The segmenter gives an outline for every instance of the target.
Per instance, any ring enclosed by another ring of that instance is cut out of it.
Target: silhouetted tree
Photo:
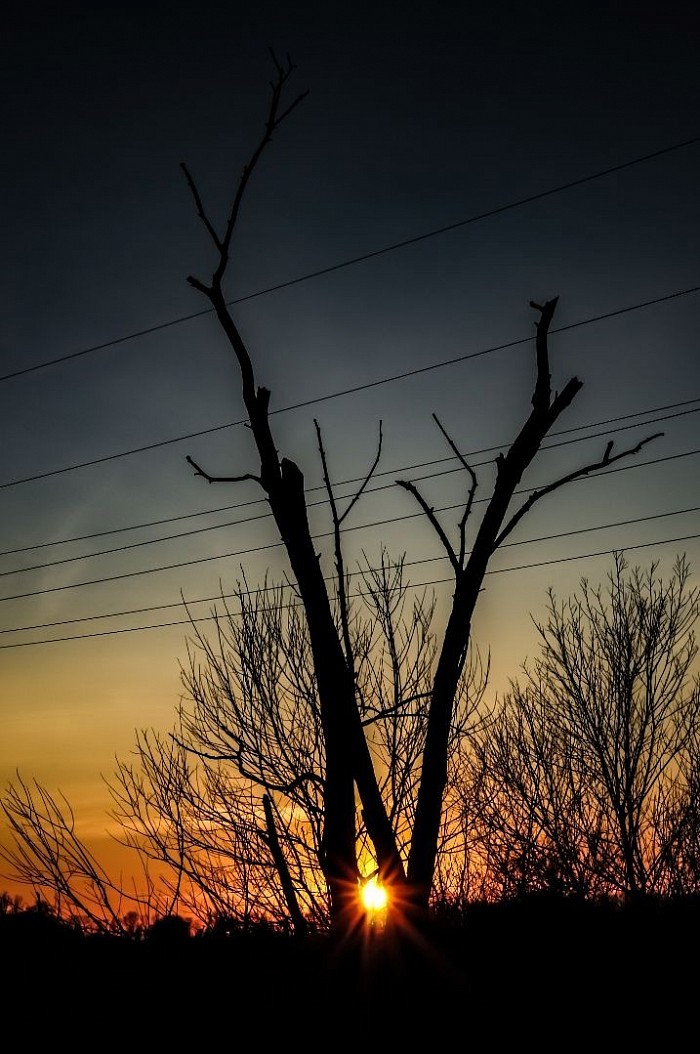
[[[16,782],[9,785],[0,800],[0,806],[11,835],[11,843],[0,845],[0,857],[11,869],[11,877],[31,889],[39,903],[56,916],[79,925],[81,929],[105,932],[124,932],[124,907],[131,901],[143,918],[155,919],[170,908],[150,880],[146,869],[143,874],[142,890],[127,890],[120,885],[117,877],[109,874],[77,832],[73,809],[63,795],[55,796],[35,781],[29,785],[18,773]]]
[[[288,557],[299,610],[282,605],[282,592],[239,590],[240,612],[218,614],[213,642],[196,632],[184,677],[190,702],[181,706],[173,736],[142,732],[137,739],[137,764],[119,763],[112,789],[125,843],[148,860],[166,864],[167,915],[179,905],[249,921],[270,915],[303,928],[309,919],[327,918],[341,934],[356,924],[358,883],[369,857],[403,913],[424,919],[434,890],[474,888],[470,847],[478,832],[478,815],[453,809],[481,696],[482,671],[470,648],[472,617],[491,557],[537,502],[569,483],[638,452],[654,435],[615,455],[610,440],[601,457],[534,490],[514,508],[518,488],[550,430],[583,386],[575,376],[557,393],[551,387],[548,335],[558,299],[531,305],[536,313],[534,381],[529,412],[509,448],[495,459],[495,483],[469,549],[466,528],[475,507],[476,474],[436,416],[434,421],[465,474],[466,494],[454,541],[413,481],[396,481],[420,506],[451,566],[455,584],[444,630],[437,639],[429,627],[433,609],[418,604],[406,619],[399,612],[406,594],[401,560],[395,581],[385,553],[379,569],[365,568],[364,582],[372,614],[363,621],[352,606],[341,542],[342,526],[363,495],[380,459],[381,426],[377,455],[361,485],[342,510],[334,494],[323,437],[314,423],[333,528],[334,585],[330,587],[309,528],[303,471],[291,458],[279,454],[270,421],[270,390],[257,384],[255,365],[224,291],[238,216],[251,178],[275,131],[305,97],[283,100],[294,66],[274,59],[275,73],[264,131],[242,173],[222,232],[213,225],[188,166],[182,166],[200,218],[215,249],[215,267],[207,282],[190,275],[189,283],[209,300],[238,365],[245,408],[258,462],[257,470],[224,477],[213,476],[188,457],[195,473],[211,483],[253,480],[263,489]],[[113,902],[116,890],[76,836],[70,807],[20,781],[1,802],[17,845],[4,855],[30,886],[47,887],[90,920],[109,917],[114,927],[123,927],[123,906]],[[632,843],[625,861],[627,879],[636,871]],[[554,751],[556,743],[542,740],[541,751]],[[147,872],[146,905],[154,895]]]
[[[700,593],[689,585],[689,565],[679,557],[667,582],[660,578],[656,562],[645,572],[628,568],[623,555],[617,553],[606,591],[581,579],[581,592],[560,603],[550,590],[546,621],[535,623],[540,637],[540,656],[524,668],[524,684],[514,683],[487,733],[475,735],[477,763],[466,786],[469,811],[478,818],[485,867],[495,884],[495,896],[511,896],[543,889],[591,898],[610,897],[631,901],[650,895],[670,896],[700,892],[698,782],[700,767],[700,678],[692,672],[698,651],[693,628],[700,612]]]
[[[190,936],[191,926],[192,921],[177,914],[168,914],[156,920],[148,929],[145,935],[147,940],[161,945],[176,946],[180,944]]]
[[[268,918],[302,933],[308,924],[325,928],[330,914],[322,863],[324,739],[308,629],[301,605],[285,602],[282,587],[266,587],[253,593],[240,583],[233,606],[222,599],[223,613],[214,609],[216,633],[206,636],[196,628],[183,678],[186,691],[172,735],[139,734],[135,764],[121,764],[111,785],[125,841],[169,866],[172,875],[186,875],[192,897],[187,908],[206,922],[206,915],[230,917],[243,926]],[[407,848],[414,819],[419,763],[425,737],[425,719],[436,647],[433,628],[434,599],[424,592],[409,599],[403,561],[391,564],[386,554],[379,567],[367,569],[354,607],[347,607],[346,633],[351,644],[361,721],[377,767],[380,789],[400,845]],[[450,751],[451,769],[457,767],[465,738],[483,717],[481,705],[489,671],[475,652],[463,673],[454,713]],[[440,864],[465,856],[465,848],[446,810],[440,844]],[[360,870],[370,874],[374,855],[361,814],[356,832]],[[172,886],[170,895],[183,898],[183,889]]]
[[[288,105],[282,101],[294,68],[289,60],[281,65],[273,56],[276,71],[263,135],[243,169],[226,222],[220,232],[208,215],[198,188],[186,165],[182,165],[198,213],[215,249],[215,267],[208,282],[190,275],[188,282],[208,299],[240,369],[243,401],[259,459],[258,470],[225,477],[213,476],[188,457],[196,473],[210,482],[257,481],[264,492],[287,553],[307,623],[324,743],[322,865],[330,896],[332,922],[342,930],[355,917],[358,868],[356,788],[381,879],[395,888],[403,905],[419,916],[427,910],[433,885],[448,776],[448,756],[454,706],[469,647],[472,617],[490,558],[537,501],[570,482],[640,450],[653,436],[614,456],[609,442],[602,457],[534,491],[514,512],[511,506],[517,488],[555,422],[574,399],[583,384],[577,377],[569,380],[558,394],[551,390],[547,337],[558,299],[532,305],[538,316],[536,331],[536,371],[531,411],[508,450],[496,458],[496,483],[478,528],[471,551],[467,552],[466,529],[477,485],[476,475],[436,418],[448,444],[461,463],[469,484],[455,545],[413,482],[398,481],[419,503],[450,560],[454,576],[453,598],[431,685],[411,841],[405,862],[376,771],[365,731],[355,679],[352,650],[347,636],[340,526],[360,496],[362,488],[341,515],[325,473],[334,526],[339,610],[336,617],[309,527],[303,473],[293,459],[279,455],[269,418],[270,390],[257,384],[255,367],[224,290],[237,220],[249,181],[273,134],[308,93],[299,94]]]
[[[213,609],[216,632],[205,637],[193,622],[194,635],[182,673],[185,693],[171,734],[138,731],[133,760],[120,761],[108,784],[114,803],[115,838],[135,852],[145,876],[156,862],[161,913],[185,910],[208,930],[225,918],[244,931],[268,919],[282,929],[328,928],[328,894],[322,864],[324,739],[308,630],[301,605],[287,602],[281,586],[252,591],[242,582],[233,601],[222,599],[223,610]],[[410,590],[402,560],[393,563],[385,552],[377,567],[365,567],[362,587],[346,610],[345,632],[351,644],[362,724],[379,773],[380,789],[403,852],[408,846],[414,820],[419,770],[437,642],[434,628],[435,596]],[[29,886],[51,890],[64,909],[80,913],[87,889],[97,888],[103,900],[90,896],[91,911],[104,917],[104,928],[130,930],[96,861],[77,838],[69,806],[51,808],[51,831],[47,831],[48,792],[20,784],[4,802],[23,847],[21,877]],[[459,790],[458,774],[467,739],[486,715],[482,702],[489,671],[475,651],[463,671],[453,716],[449,753],[452,796]],[[457,811],[445,807],[438,856],[438,872],[442,896],[467,893],[467,847]],[[357,831],[359,865],[365,878],[373,871],[375,857],[360,813]]]

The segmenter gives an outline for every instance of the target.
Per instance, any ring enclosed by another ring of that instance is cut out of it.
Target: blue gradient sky
[[[209,315],[122,342],[120,338],[202,311],[208,305],[185,281],[190,272],[207,279],[215,262],[178,165],[187,161],[214,219],[222,221],[241,170],[262,129],[272,71],[267,48],[290,53],[298,68],[289,89],[310,94],[276,135],[250,187],[235,242],[227,292],[239,298],[489,211],[700,136],[699,18],[696,4],[312,4],[263,3],[250,5],[40,3],[6,14],[2,43],[2,217],[5,252],[0,309],[0,439],[2,447],[0,542],[0,784],[20,774],[66,793],[91,839],[106,830],[107,796],[101,778],[131,749],[136,727],[169,728],[180,693],[179,668],[188,634],[179,591],[192,602],[234,585],[243,565],[250,583],[285,569],[278,548],[219,558],[276,542],[266,518],[51,567],[35,566],[264,513],[254,485],[209,487],[184,462],[188,453],[215,474],[255,470],[249,434],[239,426],[124,456],[125,452],[241,419],[239,384],[229,350]],[[275,410],[519,340],[533,333],[531,301],[560,296],[554,330],[699,286],[700,142],[620,171],[241,304],[236,314]],[[629,545],[632,563],[698,556],[698,533],[698,498],[699,296],[692,293],[552,336],[551,363],[555,389],[577,374],[585,385],[558,430],[631,415],[629,431],[583,430],[594,438],[543,454],[526,481],[535,486],[603,453],[608,431],[617,448],[662,429],[666,432],[635,461],[670,460],[576,484],[540,504],[496,559],[476,616],[475,637],[493,655],[494,691],[502,689],[535,645],[530,614],[541,613],[549,584],[566,596],[584,575],[602,582],[611,557],[572,559]],[[275,416],[279,448],[303,467],[310,489],[320,483],[313,418],[320,420],[335,480],[360,477],[374,458],[379,419],[386,437],[377,485],[454,466],[410,467],[450,455],[431,415],[436,413],[464,453],[494,448],[472,460],[489,463],[514,435],[530,408],[534,349],[524,343]],[[449,577],[441,548],[426,524],[416,517],[347,533],[348,557],[407,551],[415,583]],[[352,514],[351,528],[415,514],[410,496],[394,486],[367,496]],[[420,484],[435,507],[461,502],[465,480],[454,472]],[[633,519],[643,522],[540,542],[528,540]],[[112,340],[113,346],[38,370],[20,371]],[[479,496],[488,497],[491,465],[479,468]],[[131,532],[121,528],[219,510]],[[121,532],[48,547],[44,543],[115,530]],[[330,529],[321,505],[312,512],[315,530]],[[454,509],[442,521],[452,533],[460,516]],[[561,561],[505,574],[509,566]],[[159,610],[95,619],[148,606]],[[56,471],[107,457],[89,468]]]

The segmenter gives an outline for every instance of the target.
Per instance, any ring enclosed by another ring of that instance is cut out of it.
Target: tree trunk
[[[288,458],[279,460],[269,424],[269,390],[255,387],[253,368],[247,349],[227,308],[220,287],[206,287],[194,280],[194,284],[208,295],[239,362],[244,400],[260,460],[260,479],[291,565],[305,612],[313,656],[325,742],[323,868],[330,890],[332,925],[342,931],[358,921],[358,894],[355,783],[361,800],[365,823],[376,852],[381,878],[396,885],[405,883],[405,873],[392,827],[382,799],[357,704],[354,681],[347,664],[309,526],[302,471]]]

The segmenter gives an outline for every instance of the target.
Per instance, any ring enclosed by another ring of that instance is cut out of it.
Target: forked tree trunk
[[[538,500],[574,480],[637,452],[656,435],[649,437],[632,448],[611,457],[613,442],[609,441],[602,459],[584,466],[531,493],[515,513],[509,514],[509,508],[523,475],[539,451],[543,441],[560,415],[570,404],[583,384],[578,378],[573,377],[559,393],[552,395],[549,370],[548,331],[559,299],[555,298],[542,305],[530,303],[539,313],[536,332],[536,375],[531,412],[505,456],[501,454],[496,460],[497,474],[493,493],[488,503],[469,558],[464,558],[463,529],[473,496],[473,488],[462,525],[462,543],[459,554],[452,549],[434,515],[410,484],[404,486],[415,494],[448,550],[455,574],[453,601],[438,661],[429,710],[427,733],[407,873],[409,887],[412,891],[413,907],[418,916],[427,911],[436,863],[444,794],[447,778],[449,732],[458,686],[469,646],[473,613],[491,557],[504,540]]]
[[[531,413],[505,456],[497,457],[497,479],[468,560],[465,547],[465,524],[471,508],[477,478],[450,439],[450,444],[473,481],[460,526],[460,547],[455,551],[432,511],[412,483],[398,482],[415,495],[446,549],[456,577],[453,602],[439,658],[431,696],[415,820],[406,875],[385,804],[382,800],[358,706],[351,661],[346,657],[309,529],[302,472],[294,462],[278,456],[269,423],[269,391],[256,387],[253,366],[246,346],[227,307],[222,286],[228,264],[231,241],[244,193],[256,164],[278,126],[304,96],[280,111],[281,95],[293,68],[276,63],[277,70],[264,134],[243,171],[223,235],[219,236],[207,215],[196,186],[186,167],[182,166],[194,198],[198,213],[216,248],[219,260],[209,286],[190,275],[189,283],[209,298],[240,367],[243,397],[260,460],[260,474],[213,478],[188,458],[198,473],[212,482],[255,479],[264,490],[292,568],[306,616],[313,657],[325,744],[324,826],[321,864],[330,889],[332,924],[342,931],[358,919],[355,786],[360,796],[366,827],[375,849],[381,879],[404,887],[396,899],[408,903],[416,918],[427,911],[434,877],[447,774],[450,730],[459,684],[470,644],[472,615],[492,554],[536,501],[574,479],[638,451],[649,439],[611,458],[612,441],[601,458],[532,493],[514,514],[507,512],[519,483],[553,424],[582,387],[578,378],[571,379],[560,394],[551,395],[547,335],[557,301],[531,305],[540,312],[536,335],[536,374]]]

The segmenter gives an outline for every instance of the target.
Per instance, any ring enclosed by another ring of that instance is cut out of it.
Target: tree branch
[[[184,174],[193,197],[198,215],[209,233],[218,251],[223,252],[224,246],[206,212],[204,208],[200,193],[185,162],[180,162],[180,167]],[[192,284],[196,284],[193,279]]]
[[[538,412],[546,412],[549,407],[551,392],[551,377],[549,369],[548,341],[547,340],[548,332],[558,301],[558,296],[542,305],[530,300],[530,306],[540,312],[540,318],[536,326],[536,353],[537,375],[536,383],[532,398],[532,405]]]
[[[613,446],[613,441],[609,440],[604,454],[601,460],[587,465],[570,473],[548,485],[533,492],[513,516],[506,524],[493,543],[493,552],[497,549],[518,523],[538,500],[574,480],[595,471],[605,468],[623,458],[637,454],[644,446],[653,440],[664,435],[663,431],[642,439],[637,445],[614,456],[610,456]]]
[[[438,536],[456,573],[459,573],[462,569],[460,562],[445,532],[437,519],[433,508],[429,506],[414,484],[410,481],[396,480],[397,484],[412,494],[423,510]]]
[[[242,171],[226,225],[224,235],[220,238],[205,211],[200,193],[189,170],[183,162],[180,166],[184,173],[195,202],[198,214],[219,252],[219,262],[213,277],[213,287],[220,287],[228,264],[230,245],[245,191],[255,168],[276,129],[308,94],[308,90],[299,94],[285,109],[280,111],[280,103],[285,86],[295,67],[288,55],[284,66],[280,63],[271,49],[269,49],[276,69],[276,78],[271,83],[271,96],[263,134],[256,148]],[[190,283],[201,289],[191,277]]]
[[[398,715],[404,718],[418,718],[422,716],[415,711],[401,712],[407,705],[430,697],[431,693],[429,690],[424,692],[416,693],[403,699],[391,706],[376,711],[369,716],[363,718],[362,723],[364,727],[369,726],[379,721],[391,716]]]
[[[325,450],[322,439],[322,434],[318,420],[314,419],[314,423],[322,465],[324,482],[329,501],[332,516],[334,539],[334,550],[338,582],[338,596],[340,611],[340,616],[346,664],[354,679],[353,647],[350,634],[348,601],[346,587],[346,580],[342,550],[340,526],[342,518],[339,516],[330,478]]]
[[[362,495],[375,472],[381,456],[383,439],[382,422],[380,419],[379,426],[379,432],[378,447],[375,459],[364,480],[345,511],[340,518],[339,523],[342,523]]]
[[[330,505],[334,529],[334,547],[337,572],[341,622],[348,669],[353,670],[353,650],[349,627],[349,611],[346,587],[346,577],[341,542],[341,526],[365,490],[377,467],[381,456],[383,437],[381,420],[379,424],[379,437],[377,453],[372,465],[359,488],[343,513],[339,514],[330,479],[326,455],[319,423],[315,418],[314,422],[323,471],[323,478]]]
[[[210,483],[232,483],[253,480],[262,486],[262,482],[261,478],[253,473],[245,473],[239,476],[218,477],[211,475],[204,470],[188,455],[185,460],[195,469],[194,475],[202,477]]]
[[[460,543],[458,559],[459,567],[463,569],[466,550],[466,524],[472,508],[475,491],[478,485],[475,473],[442,425],[436,414],[432,413],[433,418],[449,445],[464,468],[470,476],[471,482],[464,511],[459,523],[459,531]]]

